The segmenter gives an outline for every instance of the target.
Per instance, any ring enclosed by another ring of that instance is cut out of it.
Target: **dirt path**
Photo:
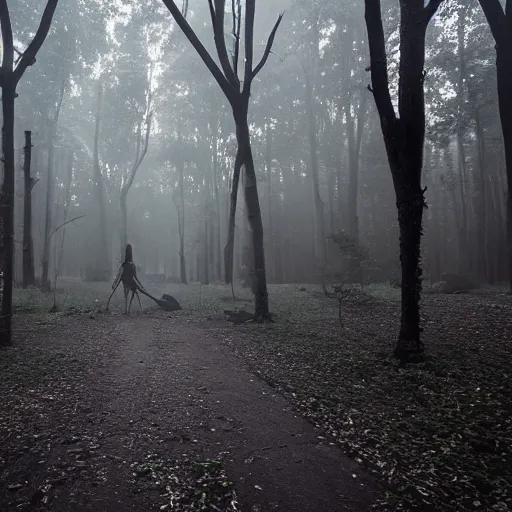
[[[183,319],[164,316],[139,315],[127,318],[119,316],[71,317],[46,329],[46,333],[20,337],[15,348],[4,353],[5,368],[18,368],[20,382],[7,392],[13,400],[0,405],[0,436],[9,436],[10,442],[0,449],[0,510],[25,510],[117,512],[158,510],[168,502],[157,487],[134,476],[134,466],[152,455],[175,461],[184,455],[208,461],[224,452],[228,477],[232,479],[242,511],[367,511],[376,497],[375,484],[335,447],[324,443],[312,425],[294,415],[289,403],[264,383],[250,374],[228,348],[221,344],[198,325]],[[47,373],[39,384],[27,382],[25,372],[45,365]],[[32,405],[22,406],[25,397],[31,397]],[[18,423],[18,432],[9,422]]]

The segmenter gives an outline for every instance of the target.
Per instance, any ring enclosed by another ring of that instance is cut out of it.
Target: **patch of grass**
[[[103,297],[103,291],[100,287],[94,288],[76,281],[69,280],[60,285],[57,290],[55,295],[57,308],[57,312],[68,314],[86,313],[97,310],[100,305],[100,301]],[[28,289],[15,289],[13,295],[13,309],[15,313],[48,313],[52,308],[54,304],[54,292],[43,292],[37,288],[30,288]]]
[[[232,306],[231,287],[220,284],[212,284],[204,287],[198,283],[186,285],[167,283],[146,283],[142,282],[154,297],[159,297],[165,293],[172,295],[179,301],[183,308],[183,312],[177,312],[172,314],[191,315],[197,318],[203,318],[223,315],[223,310]],[[92,312],[103,311],[112,291],[110,282],[83,282],[77,279],[60,278],[56,294],[56,301],[59,312],[65,314],[79,314]],[[15,289],[13,299],[15,313],[48,313],[52,307],[54,302],[54,292],[44,293],[35,288],[25,290]],[[251,308],[253,300],[250,290],[241,288],[236,290],[236,296],[235,307]],[[109,309],[113,312],[120,312],[124,310],[124,297],[121,285],[112,298]],[[151,299],[141,295],[141,303],[145,310],[159,309]],[[139,307],[136,298],[132,306],[132,311],[139,312]]]

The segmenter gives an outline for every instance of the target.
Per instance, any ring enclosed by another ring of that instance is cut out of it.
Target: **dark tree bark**
[[[32,146],[31,131],[25,131],[24,164],[24,213],[23,236],[23,288],[35,285],[35,272],[33,246],[32,229],[32,190],[36,182],[31,176],[31,162]]]
[[[15,66],[14,61],[14,49],[12,28],[7,0],[0,0],[0,24],[2,36],[2,64],[0,70],[0,85],[2,89],[2,108],[3,112],[2,145],[4,172],[4,180],[0,197],[1,203],[1,221],[3,229],[2,238],[2,304],[0,322],[0,345],[7,345],[11,343],[12,307],[12,301],[14,261],[14,198],[15,176],[14,137],[14,118],[16,91],[17,86],[27,67],[35,64],[36,56],[44,41],[49,31],[58,0],[48,0],[36,34]]]
[[[240,178],[240,174],[242,166],[242,156],[240,146],[237,151],[231,184],[229,206],[228,229],[227,243],[224,250],[225,272],[225,282],[229,284],[232,283],[233,276],[234,258],[235,225],[235,221],[237,204],[237,194]]]
[[[180,248],[179,252],[180,262],[180,280],[182,284],[187,284],[187,278],[185,254],[185,212],[184,189],[184,172],[185,162],[182,156],[180,155],[178,164],[180,199],[180,206],[176,205],[178,216],[178,226],[180,242]],[[181,140],[180,133],[179,135],[179,140]]]
[[[422,359],[424,348],[419,336],[421,332],[419,310],[422,282],[421,278],[420,249],[423,210],[426,206],[421,181],[425,128],[424,81],[425,38],[427,26],[442,0],[433,0],[424,8],[424,0],[401,0],[399,84],[397,117],[390,95],[386,52],[380,0],[365,0],[365,15],[370,50],[372,90],[380,118],[382,131],[396,196],[400,234],[400,257],[402,272],[401,295],[401,326],[394,355],[402,361]]]
[[[495,41],[498,97],[499,109],[504,142],[507,183],[507,234],[508,256],[508,270],[510,293],[512,293],[512,96],[511,92],[512,88],[512,0],[506,0],[505,10],[499,0],[479,0],[489,25]]]
[[[255,319],[269,319],[268,297],[266,279],[262,222],[248,122],[248,110],[252,83],[267,61],[278,28],[282,19],[280,15],[270,34],[262,57],[259,63],[253,68],[255,0],[245,1],[244,75],[243,84],[238,76],[241,16],[241,1],[238,5],[238,19],[233,11],[233,33],[235,42],[232,63],[230,62],[224,36],[225,0],[209,0],[209,5],[216,49],[220,64],[220,69],[198,38],[173,0],[162,0],[217,82],[230,104],[235,122],[238,147],[232,183],[229,234],[225,252],[226,266],[226,277],[232,280],[234,236],[234,213],[236,209],[236,197],[240,170],[244,165],[246,178],[244,193],[253,239],[254,274],[255,280],[254,294],[255,298]]]

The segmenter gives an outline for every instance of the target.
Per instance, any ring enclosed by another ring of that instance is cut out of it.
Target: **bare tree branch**
[[[281,13],[278,18],[269,36],[264,53],[261,60],[252,73],[253,80],[261,70],[265,64],[271,51],[275,36],[279,26],[283,18],[284,14],[285,13]]]
[[[135,163],[138,169],[146,155],[148,150],[149,140],[151,129],[153,112],[149,111],[147,115],[146,126],[146,130],[145,134],[144,143],[142,147],[142,151],[140,153],[138,158]]]
[[[213,3],[213,0],[208,0],[209,7],[212,26],[213,28],[215,25],[215,21],[216,17],[215,10]]]
[[[378,111],[382,120],[384,120],[389,124],[396,120],[396,114],[391,99],[388,81],[388,71],[384,32],[382,20],[381,5],[380,0],[365,0],[365,18],[367,27],[371,65],[370,69],[372,86],[371,90],[373,93]]]
[[[142,120],[140,120],[137,124],[137,138],[136,147],[135,158],[134,162],[136,162],[139,160],[139,156],[141,152],[142,140]],[[125,180],[124,177],[123,175],[122,182],[126,181]]]
[[[7,0],[0,0],[0,24],[2,36],[2,46],[3,52],[2,61],[2,65],[0,73],[0,86],[4,86],[11,80],[14,61],[14,48],[12,28]]]
[[[243,93],[245,97],[249,96],[251,84],[253,78],[252,67],[253,62],[254,36],[255,1],[256,0],[246,0],[245,11],[245,59],[244,82]]]
[[[162,0],[164,4],[169,10],[176,22],[216,80],[226,97],[231,103],[236,100],[237,91],[227,79],[217,65],[199,39],[173,0]]]
[[[239,81],[231,66],[226,45],[224,33],[225,7],[225,0],[215,0],[215,23],[213,24],[214,40],[219,60],[225,76],[232,86],[238,89],[239,85]]]
[[[49,32],[54,14],[59,0],[48,0],[47,4],[44,10],[39,26],[33,39],[23,54],[14,71],[14,83],[17,84],[27,68],[35,62],[35,58]],[[7,0],[1,0],[2,5]]]
[[[426,23],[428,24],[435,14],[443,0],[430,0],[426,7],[424,9],[426,16]]]
[[[53,230],[51,234],[50,233],[50,238],[60,229],[68,224],[73,222],[79,219],[86,217],[86,215],[80,215],[63,223]]]
[[[495,40],[498,44],[503,41],[503,34],[506,34],[507,30],[507,19],[500,0],[479,0],[481,6]],[[512,8],[512,2],[508,0],[506,7],[508,15]],[[512,25],[512,20],[509,24]]]
[[[235,40],[235,45],[233,59],[233,69],[236,76],[238,77],[238,69],[240,46],[241,20],[242,14],[241,0],[237,0],[232,0],[233,20],[233,36]],[[235,2],[236,1],[236,11],[235,8]]]
[[[153,62],[150,66],[148,77],[148,89],[146,99],[146,103],[144,115],[145,125],[145,130],[144,143],[142,144],[142,121],[138,123],[137,136],[137,144],[136,157],[129,173],[127,181],[122,187],[121,194],[126,195],[133,184],[136,174],[146,155],[148,150],[152,122],[153,110],[152,99],[153,95],[151,87],[151,83],[153,74]]]

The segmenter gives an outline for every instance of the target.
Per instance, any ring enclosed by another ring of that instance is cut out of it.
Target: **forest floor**
[[[109,294],[109,285],[93,285],[65,280],[56,297],[61,313],[47,314],[54,300],[34,290],[16,293],[15,345],[0,353],[0,440],[0,510],[96,511],[125,510],[321,511],[412,510],[453,511],[478,510],[505,512],[512,509],[512,350],[512,298],[495,289],[456,295],[424,294],[422,313],[428,357],[424,363],[400,368],[390,355],[398,327],[398,292],[385,287],[369,287],[366,295],[356,294],[343,302],[341,328],[336,300],[324,297],[315,286],[270,286],[271,307],[275,323],[231,325],[223,319],[223,309],[233,309],[229,289],[221,285],[169,285],[159,290],[176,296],[185,310],[170,314],[157,311],[144,299],[145,312],[122,316],[119,291],[109,314],[102,311]],[[247,291],[238,291],[237,307],[253,309]]]

